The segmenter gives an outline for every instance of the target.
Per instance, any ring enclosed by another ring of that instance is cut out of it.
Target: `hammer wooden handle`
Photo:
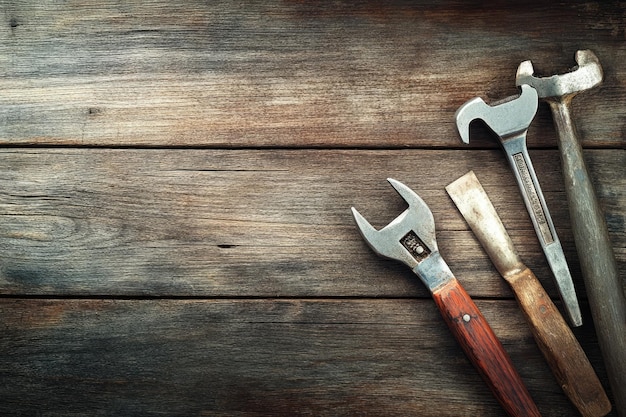
[[[520,272],[506,278],[513,289],[518,302],[529,324],[535,339],[559,384],[583,417],[600,417],[610,413],[611,405],[598,378],[585,353],[567,324],[531,270],[526,268]]]
[[[626,417],[626,299],[614,256],[604,216],[595,194],[584,160],[582,149],[570,113],[570,96],[548,100],[558,135],[563,174],[574,238],[591,310],[598,338],[619,416]]]
[[[470,297],[457,280],[453,278],[435,290],[432,295],[448,326],[470,360],[478,370],[489,387],[509,416],[514,417],[539,417],[540,414],[510,358],[488,323]]]

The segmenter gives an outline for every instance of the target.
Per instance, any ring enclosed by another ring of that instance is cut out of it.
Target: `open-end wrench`
[[[584,161],[582,148],[571,116],[570,105],[572,99],[577,93],[594,87],[602,81],[603,72],[597,57],[590,50],[578,50],[575,57],[578,66],[573,72],[542,78],[533,76],[534,70],[531,61],[525,61],[519,65],[516,77],[516,84],[529,84],[537,90],[539,96],[549,102],[558,136],[558,143],[574,238],[596,331],[614,396],[618,413],[621,417],[626,417],[626,302],[604,216],[596,196]]]
[[[481,119],[498,137],[516,178],[526,206],[540,243],[554,276],[567,318],[573,326],[580,326],[582,322],[581,314],[573,282],[562,247],[557,235],[526,147],[526,136],[528,128],[536,113],[538,105],[538,99],[536,91],[528,85],[522,85],[520,97],[512,96],[488,106],[481,98],[475,98],[467,102],[458,109],[455,115],[456,122],[462,141],[467,144],[469,140],[470,123],[476,119]]]
[[[353,207],[352,211],[358,227],[364,239],[374,252],[381,256],[402,262],[411,268],[414,272],[429,289],[446,323],[470,360],[475,366],[507,413],[512,417],[536,417],[540,414],[510,358],[476,305],[455,277],[439,253],[435,235],[435,226],[433,216],[429,208],[419,196],[404,184],[392,179],[387,179],[404,200],[408,203],[408,208],[384,228],[377,230]]]
[[[593,368],[580,344],[552,301],[534,274],[520,259],[507,232],[489,198],[474,173],[471,171],[445,187],[448,193],[501,275],[510,285],[529,325],[535,339],[558,383],[583,417],[603,417],[611,411],[611,404]]]

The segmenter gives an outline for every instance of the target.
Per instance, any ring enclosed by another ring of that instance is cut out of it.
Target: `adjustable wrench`
[[[512,242],[490,200],[474,173],[471,171],[445,187],[448,193],[501,275],[510,285],[529,325],[539,347],[559,384],[583,417],[603,417],[611,411],[611,404],[591,364],[575,336],[532,271],[524,265],[516,252]]]
[[[571,115],[570,107],[571,101],[576,94],[599,84],[602,80],[603,72],[598,59],[591,50],[578,50],[575,57],[578,67],[572,72],[540,78],[533,75],[534,71],[532,63],[528,61],[522,62],[517,69],[516,84],[529,84],[537,90],[539,96],[549,102],[558,136],[558,143],[574,238],[598,338],[616,403],[616,408],[620,416],[626,417],[626,297],[623,290],[605,220],[601,207],[597,199],[583,156],[583,151]]]
[[[476,305],[455,277],[439,253],[435,235],[435,226],[433,216],[428,207],[418,195],[405,185],[393,179],[387,179],[409,206],[406,210],[381,230],[376,230],[353,206],[352,211],[357,225],[364,239],[374,252],[381,256],[403,262],[417,275],[430,291],[446,323],[470,360],[479,372],[509,416],[514,417],[538,417],[540,414],[510,358]]]
[[[560,296],[563,302],[566,315],[573,326],[580,326],[582,322],[581,314],[572,278],[561,246],[526,147],[526,136],[528,128],[535,115],[538,105],[537,91],[527,85],[521,85],[521,96],[507,98],[489,107],[481,98],[475,98],[467,102],[458,109],[455,115],[456,122],[463,143],[469,143],[469,124],[476,119],[482,119],[498,137],[516,178],[526,206],[540,243],[556,281]]]

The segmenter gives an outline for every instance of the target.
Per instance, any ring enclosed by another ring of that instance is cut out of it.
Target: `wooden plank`
[[[34,415],[58,416],[79,415],[118,416],[161,415],[176,416],[205,415],[224,416],[299,415],[332,416],[352,415],[495,417],[504,413],[450,334],[431,300],[394,299],[348,300],[44,300],[2,299],[0,303],[0,373],[2,377],[0,411],[3,416]],[[544,417],[577,414],[549,372],[514,301],[483,301],[477,302],[512,358]],[[605,385],[606,379],[592,328],[589,324],[575,331]]]
[[[624,102],[626,8],[618,2],[573,1],[566,4],[466,5],[446,1],[429,4],[402,1],[345,3],[255,1],[173,3],[161,0],[41,2],[3,0],[0,21],[0,245],[0,415],[142,415],[296,415],[501,416],[502,411],[450,335],[423,286],[405,267],[375,257],[357,233],[348,208],[353,205],[380,227],[405,208],[383,178],[394,177],[416,189],[434,211],[441,253],[488,318],[518,367],[545,417],[576,414],[549,372],[509,292],[446,195],[443,186],[473,168],[490,195],[523,258],[555,299],[557,295],[510,171],[487,128],[475,124],[470,148],[459,144],[452,117],[457,107],[474,95],[493,101],[515,93],[512,77],[519,62],[530,58],[541,73],[561,72],[572,66],[575,49],[590,48],[598,54],[605,71],[604,85],[573,100],[590,167],[606,214],[622,277],[626,277]],[[607,380],[586,303],[570,228],[550,113],[543,104],[529,132],[531,154],[582,299],[585,326],[574,331],[607,388]]]
[[[0,143],[135,146],[206,146],[387,147],[460,146],[453,119],[456,108],[476,95],[491,101],[515,94],[514,75],[519,62],[531,58],[539,71],[547,74],[561,72],[574,65],[574,52],[583,47],[595,50],[606,72],[604,86],[574,99],[579,127],[586,146],[624,146],[623,125],[626,91],[624,86],[626,51],[622,30],[626,12],[619,2],[576,1],[563,3],[461,5],[457,2],[416,3],[399,1],[350,3],[255,1],[202,2],[138,1],[74,1],[70,4],[32,1],[4,1],[0,37]],[[543,104],[529,135],[530,146],[556,146],[548,108]],[[480,147],[497,147],[484,128],[474,144]]]
[[[377,258],[364,243],[354,225],[349,207],[355,206],[378,228],[386,224],[404,209],[402,201],[384,179],[395,177],[415,189],[433,210],[441,253],[473,297],[512,297],[445,192],[443,187],[473,168],[483,183],[521,255],[554,297],[554,286],[514,180],[501,151],[410,150],[394,151],[284,150],[258,151],[192,150],[38,149],[2,149],[0,172],[0,231],[0,290],[1,294],[144,296],[428,296],[423,287],[404,266]],[[626,156],[625,150],[587,150],[586,155],[607,215],[620,270],[626,265],[626,237],[623,226],[626,191],[624,171]],[[584,296],[558,163],[557,150],[535,150],[532,157],[580,293]]]

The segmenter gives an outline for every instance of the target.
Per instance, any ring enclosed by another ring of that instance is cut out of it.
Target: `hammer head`
[[[542,78],[533,76],[534,70],[531,61],[524,61],[519,65],[516,76],[516,85],[528,84],[536,89],[540,98],[558,98],[570,95],[572,96],[579,92],[589,89],[597,85],[602,81],[603,73],[599,60],[593,52],[589,50],[580,50],[576,52],[575,59],[578,65],[572,72]]]
[[[501,140],[523,133],[527,130],[536,113],[538,105],[538,99],[537,92],[531,87],[527,85],[521,85],[521,94],[518,96],[512,96],[495,103],[489,107],[481,98],[475,98],[467,102],[458,109],[455,114],[455,119],[459,133],[463,142],[469,144],[469,127],[471,122],[476,119],[480,119],[484,121],[491,130],[498,135]]]

